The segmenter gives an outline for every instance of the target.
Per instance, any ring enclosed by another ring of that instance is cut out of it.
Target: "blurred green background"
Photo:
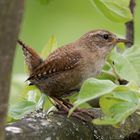
[[[97,9],[91,4],[90,0],[44,0],[44,2],[40,0],[25,0],[25,9],[23,18],[22,23],[21,30],[19,38],[24,41],[24,42],[37,50],[37,52],[40,52],[50,37],[50,36],[54,35],[57,39],[58,43],[58,46],[63,45],[75,40],[81,36],[81,35],[90,30],[101,28],[103,28],[111,31],[119,35],[125,35],[125,26],[121,23],[119,23],[113,22],[109,20]],[[24,61],[21,49],[17,47],[16,55],[14,64],[13,73],[23,73],[24,71]],[[135,15],[135,30],[136,44],[140,44],[140,38],[139,40],[140,34],[140,15],[139,17],[140,9],[140,0],[136,0],[137,3]]]

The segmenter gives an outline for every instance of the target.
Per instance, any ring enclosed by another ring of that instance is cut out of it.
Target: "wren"
[[[31,48],[25,45],[22,41],[18,40],[18,42],[22,47],[24,53],[25,59],[25,61],[28,67],[29,71],[29,78],[26,80],[29,80],[31,85],[35,85],[42,93],[44,93],[58,102],[58,100],[62,99],[63,97],[71,95],[71,93],[79,89],[85,80],[91,77],[95,77],[101,72],[103,65],[104,67],[105,60],[107,56],[111,51],[117,43],[122,42],[127,43],[125,42],[130,42],[125,39],[118,38],[116,35],[108,31],[104,30],[92,30],[94,31],[90,31],[82,36],[77,40],[73,42],[55,50],[55,51],[50,54],[46,60],[44,60]]]

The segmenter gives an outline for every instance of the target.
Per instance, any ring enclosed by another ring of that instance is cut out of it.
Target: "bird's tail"
[[[39,55],[31,48],[26,45],[20,40],[17,41],[18,43],[22,48],[25,59],[25,63],[26,63],[30,74],[34,72],[32,71],[36,70],[34,69],[37,68],[37,66],[39,66],[43,61]]]

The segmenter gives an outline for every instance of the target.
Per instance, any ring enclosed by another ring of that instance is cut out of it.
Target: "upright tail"
[[[20,46],[22,47],[23,53],[25,57],[25,63],[26,63],[30,74],[33,73],[33,72],[37,66],[39,66],[43,61],[37,53],[31,48],[27,46],[20,40],[17,41]]]

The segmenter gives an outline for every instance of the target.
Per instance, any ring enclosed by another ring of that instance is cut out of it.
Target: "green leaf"
[[[15,104],[10,106],[8,114],[10,114],[8,115],[15,119],[20,119],[25,116],[25,115],[29,113],[35,109],[35,103],[30,101],[21,101],[23,102],[19,102]]]
[[[114,98],[117,99],[128,102],[138,103],[138,99],[139,91],[137,90],[138,91],[128,88],[130,87],[126,86],[120,85],[122,86],[118,86],[117,89],[116,87],[112,93]]]
[[[37,93],[33,90],[30,91],[26,94],[28,94],[27,99],[27,101],[36,102],[36,95]]]
[[[112,80],[110,81],[115,82],[116,81],[116,77],[113,75],[114,74],[108,71],[102,70],[100,74],[95,78],[99,79],[103,79]]]
[[[108,71],[111,69],[111,66],[109,62],[107,61],[106,60],[105,63],[103,67],[103,70]],[[107,57],[107,60],[108,60],[109,57]]]
[[[132,19],[132,15],[131,13],[128,4],[129,6],[129,0],[117,0],[119,1],[113,0],[91,0],[93,4],[94,1],[94,3],[107,18],[113,21],[118,22],[126,22]]]
[[[42,50],[41,55],[43,59],[44,57],[44,59],[48,57],[48,55],[58,47],[57,44],[56,38],[53,36],[51,36],[48,42],[44,47]]]
[[[102,110],[105,115],[105,116],[100,119],[97,119],[93,120],[93,123],[98,124],[107,125],[112,124],[110,125],[115,125],[124,122],[127,117],[133,113],[138,109],[139,109],[140,105],[138,95],[139,93],[135,91],[131,91],[128,87],[124,86],[119,86],[121,87],[118,87],[110,94],[104,96],[100,98],[100,106]]]
[[[109,117],[105,117],[107,116],[103,117],[99,119],[100,118],[95,119],[92,121],[94,124],[101,125],[112,125],[116,123],[116,122],[113,118]]]
[[[131,81],[125,86],[127,87],[131,90],[136,91],[140,91],[139,86],[135,83],[137,82],[133,82]]]
[[[117,72],[120,76],[122,78],[127,80],[128,81],[132,81],[138,84],[139,86],[140,84],[140,48],[135,46],[132,46],[134,47],[128,49],[123,53],[122,54],[117,52],[118,51],[113,51],[110,56],[110,58],[111,58],[113,62],[114,60],[115,65],[114,65]]]
[[[78,96],[78,100],[74,103],[74,107],[70,110],[69,115],[75,110],[75,108],[84,103],[86,103],[86,102],[94,99],[109,93],[116,87],[118,86],[116,85],[111,81],[109,80],[100,80],[93,78],[89,78],[91,79],[86,80],[82,86],[80,92]]]

